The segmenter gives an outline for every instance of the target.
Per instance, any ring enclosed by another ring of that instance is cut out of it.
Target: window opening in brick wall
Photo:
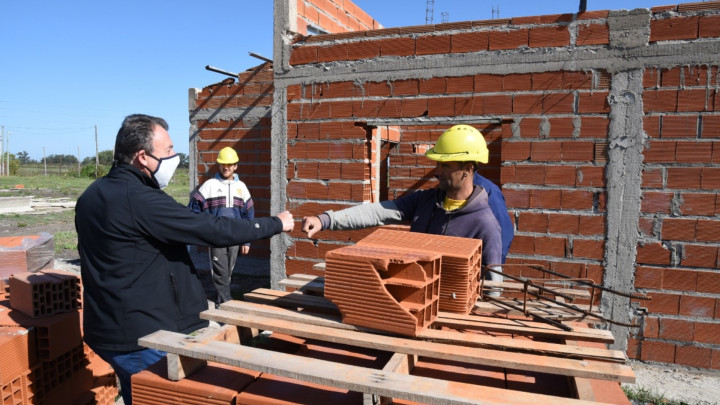
[[[436,183],[433,174],[435,163],[424,156],[425,152],[432,147],[443,132],[452,126],[460,123],[473,126],[482,132],[490,150],[490,158],[488,164],[479,164],[478,173],[494,182],[500,186],[501,154],[503,125],[510,125],[514,120],[497,118],[469,121],[450,120],[439,122],[418,122],[374,120],[369,122],[356,122],[356,125],[364,127],[368,133],[369,161],[373,201],[392,200],[412,191],[434,187]]]

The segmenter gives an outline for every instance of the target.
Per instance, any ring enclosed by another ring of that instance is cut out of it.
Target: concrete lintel
[[[370,76],[378,76],[375,80],[395,80],[409,78],[427,79],[440,76],[465,76],[473,74],[504,74],[567,70],[579,71],[600,69],[614,72],[640,69],[650,66],[661,68],[670,68],[691,63],[697,65],[705,65],[716,64],[720,57],[720,41],[696,41],[685,43],[667,43],[655,44],[634,48],[612,49],[605,47],[559,48],[546,49],[539,48],[466,54],[437,55],[408,58],[391,57],[353,62],[346,61],[330,63],[297,66],[285,72],[276,72],[276,85],[284,86],[314,82],[326,82],[354,80],[361,81],[368,80]]]
[[[207,109],[196,110],[191,113],[191,122],[195,122],[199,120],[205,120],[211,123],[222,121],[228,121],[240,119],[247,120],[259,120],[260,118],[267,117],[271,114],[272,106],[260,107],[256,106],[249,108],[229,108]]]

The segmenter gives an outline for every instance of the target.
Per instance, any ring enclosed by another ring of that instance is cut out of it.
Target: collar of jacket
[[[487,204],[488,199],[487,194],[482,186],[474,185],[473,191],[467,199],[465,204],[460,208],[454,211],[447,211],[452,212],[477,211],[481,207],[483,200]],[[438,190],[435,203],[436,207],[444,210],[443,202],[447,192],[440,190]]]
[[[235,173],[233,174],[233,178],[231,179],[224,179],[219,172],[217,172],[214,177],[218,180],[222,182],[234,182],[239,180],[239,178],[237,174]]]
[[[153,188],[159,189],[159,186],[155,179],[148,176],[144,173],[135,167],[131,165],[124,163],[118,163],[113,166],[107,176],[110,178],[119,178],[131,180],[135,179],[136,180],[144,184]]]

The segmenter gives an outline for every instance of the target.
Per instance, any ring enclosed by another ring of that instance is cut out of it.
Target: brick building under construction
[[[515,237],[508,259],[508,264],[537,263],[567,276],[589,278],[615,291],[651,294],[652,301],[639,301],[616,295],[603,295],[600,306],[604,315],[623,323],[641,324],[639,328],[612,325],[616,347],[634,359],[720,370],[720,196],[720,71],[720,1],[656,6],[651,9],[597,11],[392,28],[385,28],[348,0],[274,0],[274,60],[206,88],[189,90],[191,180],[197,185],[211,174],[218,150],[229,145],[240,152],[240,172],[253,193],[258,217],[287,208],[297,217],[396,197],[410,190],[434,187],[433,164],[422,155],[448,126],[462,122],[481,129],[491,151],[490,161],[480,172],[502,187],[515,228]],[[288,275],[320,274],[315,266],[328,252],[360,240],[373,230],[326,232],[309,241],[298,228],[288,237],[277,237],[260,248],[270,269],[273,289]]]

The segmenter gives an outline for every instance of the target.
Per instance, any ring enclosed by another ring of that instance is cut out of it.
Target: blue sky
[[[272,58],[272,26],[273,6],[271,0],[206,0],[202,2],[183,0],[164,1],[154,0],[94,1],[80,0],[34,0],[0,1],[0,122],[11,153],[25,151],[37,161],[45,154],[67,154],[84,158],[95,154],[95,126],[97,126],[99,151],[112,149],[115,135],[123,118],[131,113],[144,113],[164,117],[170,125],[170,133],[178,152],[188,153],[188,88],[207,86],[227,77],[204,69],[207,64],[232,72],[241,72],[261,62],[247,54],[251,52]],[[492,9],[498,10],[500,18],[577,12],[579,0],[532,1],[516,0],[469,1],[464,0],[434,0],[433,21],[440,24],[445,13],[448,22],[491,19],[498,16]],[[387,27],[425,24],[427,0],[355,0],[356,4]],[[587,0],[587,10],[647,8],[677,2],[633,0]]]

